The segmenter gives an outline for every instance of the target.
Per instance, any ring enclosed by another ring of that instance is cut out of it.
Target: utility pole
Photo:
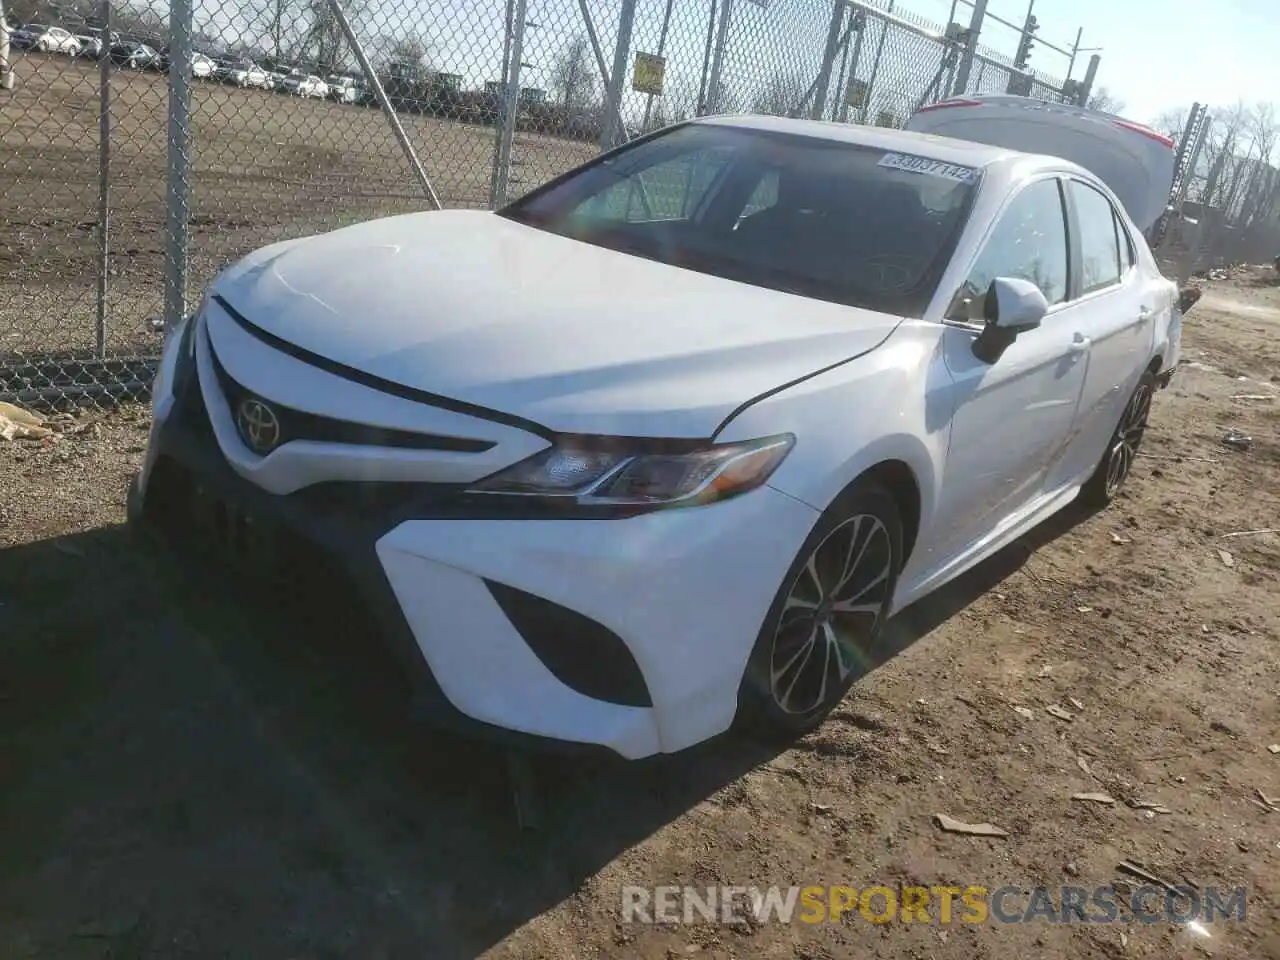
[[[966,91],[981,29],[986,14],[987,0],[975,0],[964,47],[951,96],[962,96]]]
[[[1038,20],[1032,11],[1034,4],[1034,0],[1028,8],[1028,12],[1022,28],[1019,44],[1014,60],[1014,65],[1018,70],[1025,71],[1029,62],[1031,50],[1034,43],[1034,36],[1039,28]]]

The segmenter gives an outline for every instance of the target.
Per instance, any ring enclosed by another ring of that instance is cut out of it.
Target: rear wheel
[[[902,526],[895,501],[883,488],[869,483],[853,489],[824,514],[799,551],[773,601],[752,652],[739,692],[739,724],[765,736],[790,738],[813,729],[823,721],[855,681],[866,673],[870,653],[887,617],[902,560]]]
[[[1133,392],[1109,441],[1107,449],[1093,474],[1083,487],[1080,496],[1086,504],[1099,507],[1108,505],[1119,492],[1130,473],[1145,434],[1152,400],[1156,387],[1156,378],[1148,369],[1143,374]]]

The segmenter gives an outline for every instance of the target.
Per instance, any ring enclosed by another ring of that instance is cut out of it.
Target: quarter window
[[[1036,283],[1051,305],[1065,301],[1068,290],[1068,246],[1063,202],[1058,181],[1051,178],[1031,184],[1017,195],[1002,214],[959,293],[954,307],[949,315],[957,319],[982,322],[985,296],[993,280],[999,277],[1023,279]]]
[[[1076,210],[1080,233],[1081,271],[1081,294],[1087,294],[1118,283],[1121,275],[1120,254],[1115,213],[1109,200],[1094,188],[1078,181],[1071,181],[1069,187]]]

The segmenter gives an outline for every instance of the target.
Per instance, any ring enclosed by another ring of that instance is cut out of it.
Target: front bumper
[[[231,468],[210,420],[194,369],[184,378],[172,376],[156,393],[155,420],[143,471],[131,490],[130,514],[134,519],[179,524],[193,499],[217,503],[321,557],[355,590],[407,670],[420,706],[434,723],[499,739],[600,747],[630,759],[680,750],[727,730],[736,714],[739,684],[756,635],[794,553],[818,517],[815,510],[769,487],[718,505],[653,513],[627,519],[520,519],[481,512],[452,496],[419,497],[405,484],[324,484],[286,494],[269,493]]]

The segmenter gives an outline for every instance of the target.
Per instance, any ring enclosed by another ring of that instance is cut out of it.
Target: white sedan
[[[768,118],[708,118],[667,129],[567,173],[498,212],[454,210],[388,218],[260,249],[221,274],[192,318],[171,333],[161,363],[146,463],[130,492],[131,517],[182,524],[195,489],[222,519],[207,534],[236,536],[246,518],[266,537],[290,535],[338,566],[408,665],[425,703],[480,728],[606,748],[630,759],[684,749],[740,723],[789,737],[816,726],[864,672],[887,620],[1080,497],[1101,505],[1118,495],[1142,440],[1153,393],[1173,364],[1176,286],[1160,274],[1140,233],[1106,185],[1067,161],[908,132]]]
[[[299,97],[325,99],[329,94],[329,86],[323,80],[313,75],[305,75],[291,74],[284,79],[283,86],[286,92]]]
[[[63,28],[43,25],[27,25],[13,32],[10,39],[14,46],[29,48],[44,53],[58,53],[73,56],[79,56],[82,48],[80,40]]]
[[[227,71],[227,77],[228,81],[242,88],[253,87],[264,89],[269,89],[271,85],[270,74],[264,69],[253,63],[244,63]]]

